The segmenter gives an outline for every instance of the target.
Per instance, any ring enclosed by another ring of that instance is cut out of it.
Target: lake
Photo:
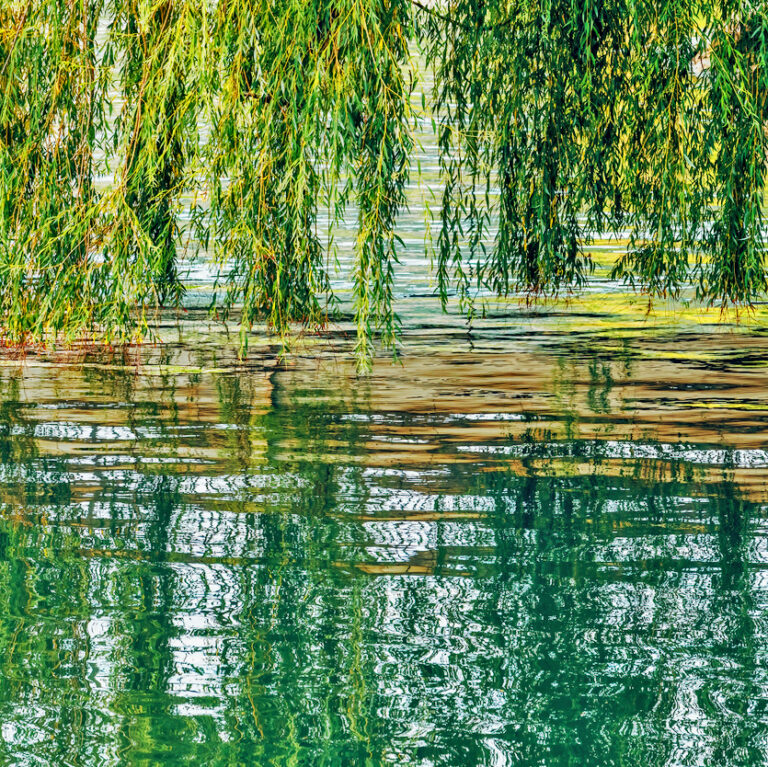
[[[646,318],[640,298],[617,314],[608,298],[539,307],[514,306],[467,329],[433,312],[408,312],[401,364],[379,359],[370,377],[356,377],[344,327],[302,341],[283,365],[265,341],[240,362],[221,331],[193,315],[163,325],[165,344],[113,353],[88,348],[3,354],[0,380],[0,763],[11,765],[690,765],[768,765],[768,469],[767,338],[759,323],[720,324],[684,313]]]

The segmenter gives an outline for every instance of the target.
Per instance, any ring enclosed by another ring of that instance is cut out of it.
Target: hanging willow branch
[[[435,258],[438,289],[445,306],[455,289],[461,308],[471,316],[477,293],[547,295],[580,288],[592,267],[585,249],[594,233],[629,232],[629,243],[613,274],[654,296],[677,295],[688,285],[704,303],[749,304],[767,291],[763,212],[766,157],[768,21],[765,3],[722,0],[196,0],[0,0],[0,330],[13,341],[94,333],[111,340],[132,340],[150,331],[150,312],[183,301],[180,260],[192,235],[213,255],[224,291],[218,311],[238,310],[244,350],[254,322],[265,321],[286,339],[294,323],[320,327],[334,306],[327,267],[335,228],[352,215],[357,225],[350,279],[360,362],[370,364],[376,338],[394,349],[400,332],[392,293],[399,262],[398,216],[405,207],[414,139],[413,84],[424,59],[436,76],[431,112],[437,126],[443,190]],[[329,235],[320,240],[319,213],[329,210]]]

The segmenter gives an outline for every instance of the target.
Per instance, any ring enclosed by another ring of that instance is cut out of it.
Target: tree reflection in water
[[[138,374],[116,366],[24,366],[3,368],[0,396],[0,748],[8,764],[404,764],[755,765],[768,763],[766,650],[768,586],[764,457],[747,420],[697,423],[678,399],[668,404],[667,417],[644,415],[646,403],[658,400],[658,376],[627,369],[627,360],[545,361],[522,387],[517,361],[485,376],[486,390],[475,386],[470,359],[449,383],[456,398],[467,383],[463,404],[439,392],[445,370],[409,381],[407,368],[393,375],[390,387],[360,381],[338,369],[179,371],[167,360]],[[686,439],[670,440],[668,431],[686,423]],[[412,399],[397,399],[409,385]],[[716,440],[730,428],[733,440]]]

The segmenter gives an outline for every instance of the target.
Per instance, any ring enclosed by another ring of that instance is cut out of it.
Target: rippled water
[[[269,350],[240,364],[215,335],[108,359],[94,352],[31,354],[24,360],[2,359],[0,387],[0,764],[18,765],[716,765],[724,767],[768,764],[768,453],[765,364],[768,341],[756,330],[608,333],[595,318],[532,317],[521,310],[515,318],[480,325],[474,338],[424,326],[410,334],[402,366],[380,363],[369,379],[358,379],[338,350],[344,337],[277,367]]]

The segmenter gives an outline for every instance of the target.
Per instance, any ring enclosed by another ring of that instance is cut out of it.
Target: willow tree
[[[629,231],[629,243],[613,273],[652,296],[676,295],[688,284],[707,303],[748,304],[766,292],[763,202],[765,181],[768,12],[764,3],[700,0],[185,0],[0,0],[0,310],[5,338],[15,341],[90,333],[121,341],[146,334],[153,310],[184,298],[178,263],[194,241],[210,252],[224,289],[218,310],[238,310],[244,348],[253,323],[262,319],[284,336],[294,323],[322,325],[333,302],[328,264],[334,262],[334,228],[352,215],[357,223],[351,279],[360,360],[370,360],[374,337],[393,347],[399,334],[392,289],[398,265],[397,216],[405,207],[417,116],[411,106],[419,72],[432,69],[435,86],[428,103],[437,130],[443,186],[434,259],[442,303],[455,288],[463,309],[471,314],[477,293],[547,295],[578,289],[589,276],[588,244],[593,234]],[[330,233],[320,238],[317,222],[328,214]]]

